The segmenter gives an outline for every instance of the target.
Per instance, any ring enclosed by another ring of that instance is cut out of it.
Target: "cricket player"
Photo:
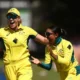
[[[66,34],[65,30],[60,28],[61,27],[54,26],[52,26],[48,28],[47,29],[45,33],[45,35],[49,40],[49,44],[46,46],[45,51],[45,61],[43,62],[42,63],[39,59],[32,57],[32,60],[31,61],[35,64],[39,65],[39,66],[44,68],[48,70],[50,70],[52,66],[52,61],[55,62],[56,67],[58,72],[59,72],[61,80],[80,80],[80,66],[78,66],[78,63],[76,59],[75,59],[73,47],[70,41],[67,40],[61,37],[65,34]],[[54,80],[54,78],[52,79]]]
[[[7,21],[8,22],[7,26],[6,26],[2,28],[0,28],[0,38],[3,39],[4,45],[5,47],[3,60],[4,64],[4,68],[6,77],[6,80],[32,80],[32,76],[33,76],[32,70],[31,63],[29,59],[30,53],[29,55],[28,45],[25,44],[28,42],[28,38],[30,37],[37,41],[42,42],[40,43],[47,44],[49,42],[48,39],[42,36],[36,32],[36,31],[29,27],[25,26],[24,26],[20,23],[22,22],[20,13],[18,9],[16,8],[12,8],[10,9],[9,9],[6,15]]]

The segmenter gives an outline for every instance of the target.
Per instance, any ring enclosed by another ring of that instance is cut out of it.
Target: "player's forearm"
[[[58,63],[66,65],[69,65],[69,61],[70,62],[67,58],[63,58],[60,56],[58,56],[52,53],[50,53],[51,55]]]
[[[49,41],[46,37],[44,37],[39,34],[38,34],[35,39],[37,41],[46,45],[47,43],[48,45]]]
[[[59,64],[63,64],[67,66],[70,64],[70,60],[67,56],[67,58],[59,56],[58,57],[57,61]]]
[[[52,62],[48,64],[46,64],[43,62],[42,62],[39,64],[37,65],[45,69],[50,70],[52,66]]]
[[[50,54],[56,61],[58,58],[58,56],[53,53],[51,49]]]

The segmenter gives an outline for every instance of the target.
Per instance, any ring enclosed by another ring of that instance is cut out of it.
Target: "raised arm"
[[[29,36],[34,39],[34,40],[39,42],[40,43],[45,44],[45,45],[49,43],[49,40],[45,37],[41,35],[37,32],[31,28],[28,27],[28,31],[27,29],[26,32],[29,32]]]
[[[44,44],[48,44],[49,42],[47,38],[42,36],[43,35],[37,34],[35,40],[39,42]]]

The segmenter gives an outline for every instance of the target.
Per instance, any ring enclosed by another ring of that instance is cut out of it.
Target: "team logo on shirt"
[[[62,53],[64,53],[63,50],[64,49],[59,49],[58,54],[63,57],[64,57],[64,54]]]
[[[26,32],[20,31],[19,30],[19,34],[21,34],[21,35],[25,33]]]
[[[12,41],[15,43],[17,43],[18,39],[16,38]]]
[[[63,53],[63,50],[61,49],[60,48],[59,53]]]

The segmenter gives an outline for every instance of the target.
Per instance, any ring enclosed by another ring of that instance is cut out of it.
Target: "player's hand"
[[[52,50],[49,44],[47,46],[48,51],[50,52]]]
[[[52,50],[49,44],[47,46],[48,52],[49,50],[51,57],[53,54]]]
[[[31,58],[31,62],[37,65],[41,63],[40,60],[32,56],[31,55],[32,60]]]
[[[51,45],[47,45],[48,51],[49,51],[51,56],[56,60],[58,59],[58,56],[54,54],[51,47],[49,46]]]

